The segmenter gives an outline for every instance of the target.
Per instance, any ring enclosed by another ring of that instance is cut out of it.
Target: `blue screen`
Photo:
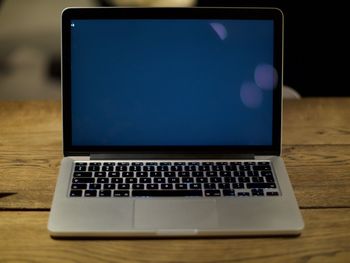
[[[76,146],[252,146],[272,145],[273,91],[276,84],[276,71],[273,66],[273,45],[274,33],[272,20],[165,20],[71,20],[71,70],[72,144]]]

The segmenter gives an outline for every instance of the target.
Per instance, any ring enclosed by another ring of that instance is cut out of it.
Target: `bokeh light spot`
[[[259,64],[255,69],[254,76],[255,82],[257,86],[264,90],[271,90],[276,87],[278,79],[277,71],[275,69],[272,65],[268,64]]]
[[[224,25],[220,23],[215,22],[211,22],[213,23],[210,23],[210,25],[212,28],[216,33],[221,40],[225,40],[227,37],[227,31]]]
[[[263,95],[262,91],[255,83],[251,82],[246,82],[242,84],[240,91],[240,96],[243,103],[246,107],[251,108],[257,108],[261,106],[263,99]]]

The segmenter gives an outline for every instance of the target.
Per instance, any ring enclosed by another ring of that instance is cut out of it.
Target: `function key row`
[[[237,161],[235,162],[75,162],[75,165],[80,166],[88,166],[86,165],[95,166],[130,166],[128,165],[135,166],[184,166],[188,165],[190,166],[195,165],[193,166],[208,165],[210,166],[215,165],[244,165],[248,166],[253,165],[270,165],[270,162],[266,161],[262,161],[250,162],[245,161],[239,162],[241,161]]]

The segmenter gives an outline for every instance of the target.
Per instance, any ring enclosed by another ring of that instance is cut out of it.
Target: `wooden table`
[[[177,239],[123,239],[101,240],[54,240],[48,234],[46,227],[60,161],[62,157],[60,102],[0,102],[0,262],[190,262],[309,262],[350,262],[350,98],[311,98],[284,102],[284,127],[283,131],[284,149],[283,153],[290,176],[306,225],[303,234],[299,237],[245,238]]]

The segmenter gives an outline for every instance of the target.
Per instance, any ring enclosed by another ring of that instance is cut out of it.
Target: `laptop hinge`
[[[89,155],[91,160],[164,160],[169,159],[167,160],[176,159],[248,159],[250,160],[255,159],[255,155],[245,154],[187,154],[189,153],[183,154],[166,154],[162,153],[162,154],[151,153],[147,154],[143,153],[121,153],[115,154],[117,153],[109,154],[93,154]]]

